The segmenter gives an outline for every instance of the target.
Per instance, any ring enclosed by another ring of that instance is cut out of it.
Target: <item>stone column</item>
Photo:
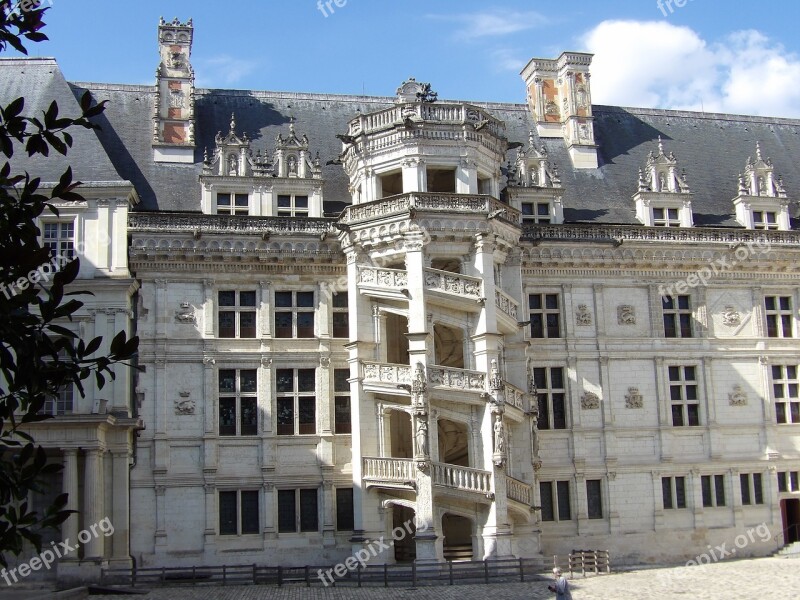
[[[112,475],[113,479],[112,486],[113,501],[112,522],[114,529],[114,533],[111,540],[112,548],[111,560],[120,568],[130,567],[132,563],[130,552],[130,516],[129,493],[129,450],[112,452]]]
[[[104,503],[103,468],[103,451],[97,448],[86,450],[84,482],[84,508],[83,513],[85,530],[98,523],[106,516]],[[84,552],[84,560],[100,561],[103,557],[103,538],[92,535],[89,541],[82,545]]]
[[[77,449],[63,449],[63,462],[64,466],[63,477],[63,489],[64,493],[68,494],[68,502],[65,509],[72,510],[79,510],[78,495],[78,476],[77,453]],[[67,518],[62,525],[62,540],[71,544],[77,540],[79,524],[79,514],[73,514]],[[76,554],[65,556],[63,560],[74,560],[78,558]]]

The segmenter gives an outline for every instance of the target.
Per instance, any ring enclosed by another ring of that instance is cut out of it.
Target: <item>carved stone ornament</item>
[[[576,313],[576,325],[581,326],[592,326],[592,315],[588,308],[586,304],[579,304]]]
[[[741,316],[734,306],[726,305],[722,313],[722,321],[723,325],[733,328],[739,326],[741,323]]]
[[[628,387],[628,394],[625,395],[625,400],[626,408],[633,409],[638,409],[643,408],[643,396],[637,387]]]
[[[490,366],[490,388],[494,391],[501,391],[504,387],[503,381],[500,375],[499,370],[498,364],[496,359],[492,359]]]
[[[623,325],[635,325],[636,323],[635,307],[631,305],[618,305],[617,310],[618,324]]]
[[[187,390],[183,392],[180,392],[180,399],[175,401],[175,415],[195,415],[196,405],[195,401],[189,398],[190,394]]]
[[[587,410],[598,409],[600,405],[600,399],[598,395],[592,392],[585,392],[581,397],[581,409]]]
[[[175,318],[176,322],[184,324],[196,324],[196,319],[194,311],[192,307],[189,302],[182,302],[180,306],[180,310],[176,312]]]
[[[733,387],[733,391],[728,394],[729,400],[729,404],[732,406],[746,406],[748,402],[748,397],[742,386],[737,384]]]

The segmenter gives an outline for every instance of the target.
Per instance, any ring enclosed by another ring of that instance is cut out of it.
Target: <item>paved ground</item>
[[[679,598],[698,600],[738,600],[742,599],[798,600],[800,596],[800,558],[765,558],[721,562],[716,564],[684,568],[644,569],[576,579],[571,582],[574,600],[620,600],[630,598],[664,599]],[[295,586],[276,587],[268,586],[184,588],[162,588],[141,596],[126,596],[149,600],[373,600],[379,596],[382,600],[419,599],[446,600],[528,600],[551,599],[555,596],[546,589],[547,582],[527,583],[425,587],[414,589],[355,588],[347,587],[330,588]],[[23,598],[20,592],[0,588],[0,600]],[[91,596],[98,600],[118,600],[121,596]]]

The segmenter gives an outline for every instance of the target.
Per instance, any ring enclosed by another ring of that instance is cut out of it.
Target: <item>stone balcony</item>
[[[479,312],[484,304],[483,287],[481,278],[426,267],[424,271],[424,281],[425,289],[428,293],[428,299],[431,303],[441,305],[451,309],[455,307],[471,312]]]
[[[506,494],[509,499],[529,507],[533,505],[533,486],[520,480],[507,475],[506,476]]]
[[[406,489],[415,489],[416,475],[416,462],[410,459],[378,457],[362,457],[362,478],[366,483],[366,487],[376,486]]]
[[[518,322],[519,310],[520,306],[519,302],[503,291],[496,287],[495,292],[495,305],[497,309],[496,314],[499,327],[506,333],[514,334],[519,328]]]
[[[483,195],[444,193],[413,192],[386,197],[376,201],[348,206],[340,216],[339,223],[350,226],[393,217],[408,217],[419,212],[491,216],[519,227],[521,216],[519,211],[489,195]]]
[[[428,367],[428,381],[431,387],[447,391],[454,391],[459,393],[468,392],[482,394],[486,392],[486,374],[482,372],[434,365]]]

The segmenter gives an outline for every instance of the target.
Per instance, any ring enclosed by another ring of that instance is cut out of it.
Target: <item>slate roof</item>
[[[644,166],[649,151],[657,151],[657,137],[663,137],[665,152],[674,152],[694,194],[693,207],[695,225],[737,227],[732,202],[737,190],[737,178],[759,140],[763,155],[771,157],[791,199],[800,199],[800,120],[605,106],[594,106],[595,134],[599,147],[600,168],[593,170],[574,170],[562,139],[537,140],[537,146],[543,142],[559,169],[564,188],[565,221],[636,224],[632,195],[636,192],[638,169]],[[82,145],[78,167],[97,169],[97,176],[106,177],[115,167],[120,176],[133,182],[142,201],[136,210],[200,211],[200,169],[204,147],[213,150],[215,133],[228,131],[231,113],[236,114],[237,132],[247,132],[255,149],[273,151],[276,134],[286,134],[292,117],[298,134],[308,134],[312,153],[319,151],[323,164],[339,155],[342,145],[335,135],[346,131],[347,122],[355,116],[392,106],[395,98],[232,90],[196,90],[196,126],[197,148],[194,165],[155,163],[152,158],[153,111],[156,87],[90,83],[72,83],[73,101],[88,89],[98,101],[109,100],[108,108],[100,120],[103,130],[97,134],[103,151],[95,144]],[[52,59],[14,59],[0,62],[0,82],[39,100],[64,94],[63,77]],[[535,125],[526,104],[474,103],[506,122],[508,140],[525,142]],[[334,214],[351,201],[347,192],[347,178],[341,166],[323,166],[325,213]]]
[[[58,103],[60,116],[77,117],[81,114],[79,102],[60,70],[55,60],[51,58],[0,58],[0,103],[4,106],[19,97],[25,97],[25,105],[22,114],[29,117],[36,116],[41,120],[43,112],[47,110],[54,99]],[[57,182],[68,165],[73,167],[73,180],[122,183],[122,179],[104,150],[94,130],[74,127],[68,131],[74,140],[73,147],[65,157],[52,150],[49,157],[34,156],[29,158],[21,145],[16,146],[11,167],[17,172],[26,170],[38,177],[44,182]]]

